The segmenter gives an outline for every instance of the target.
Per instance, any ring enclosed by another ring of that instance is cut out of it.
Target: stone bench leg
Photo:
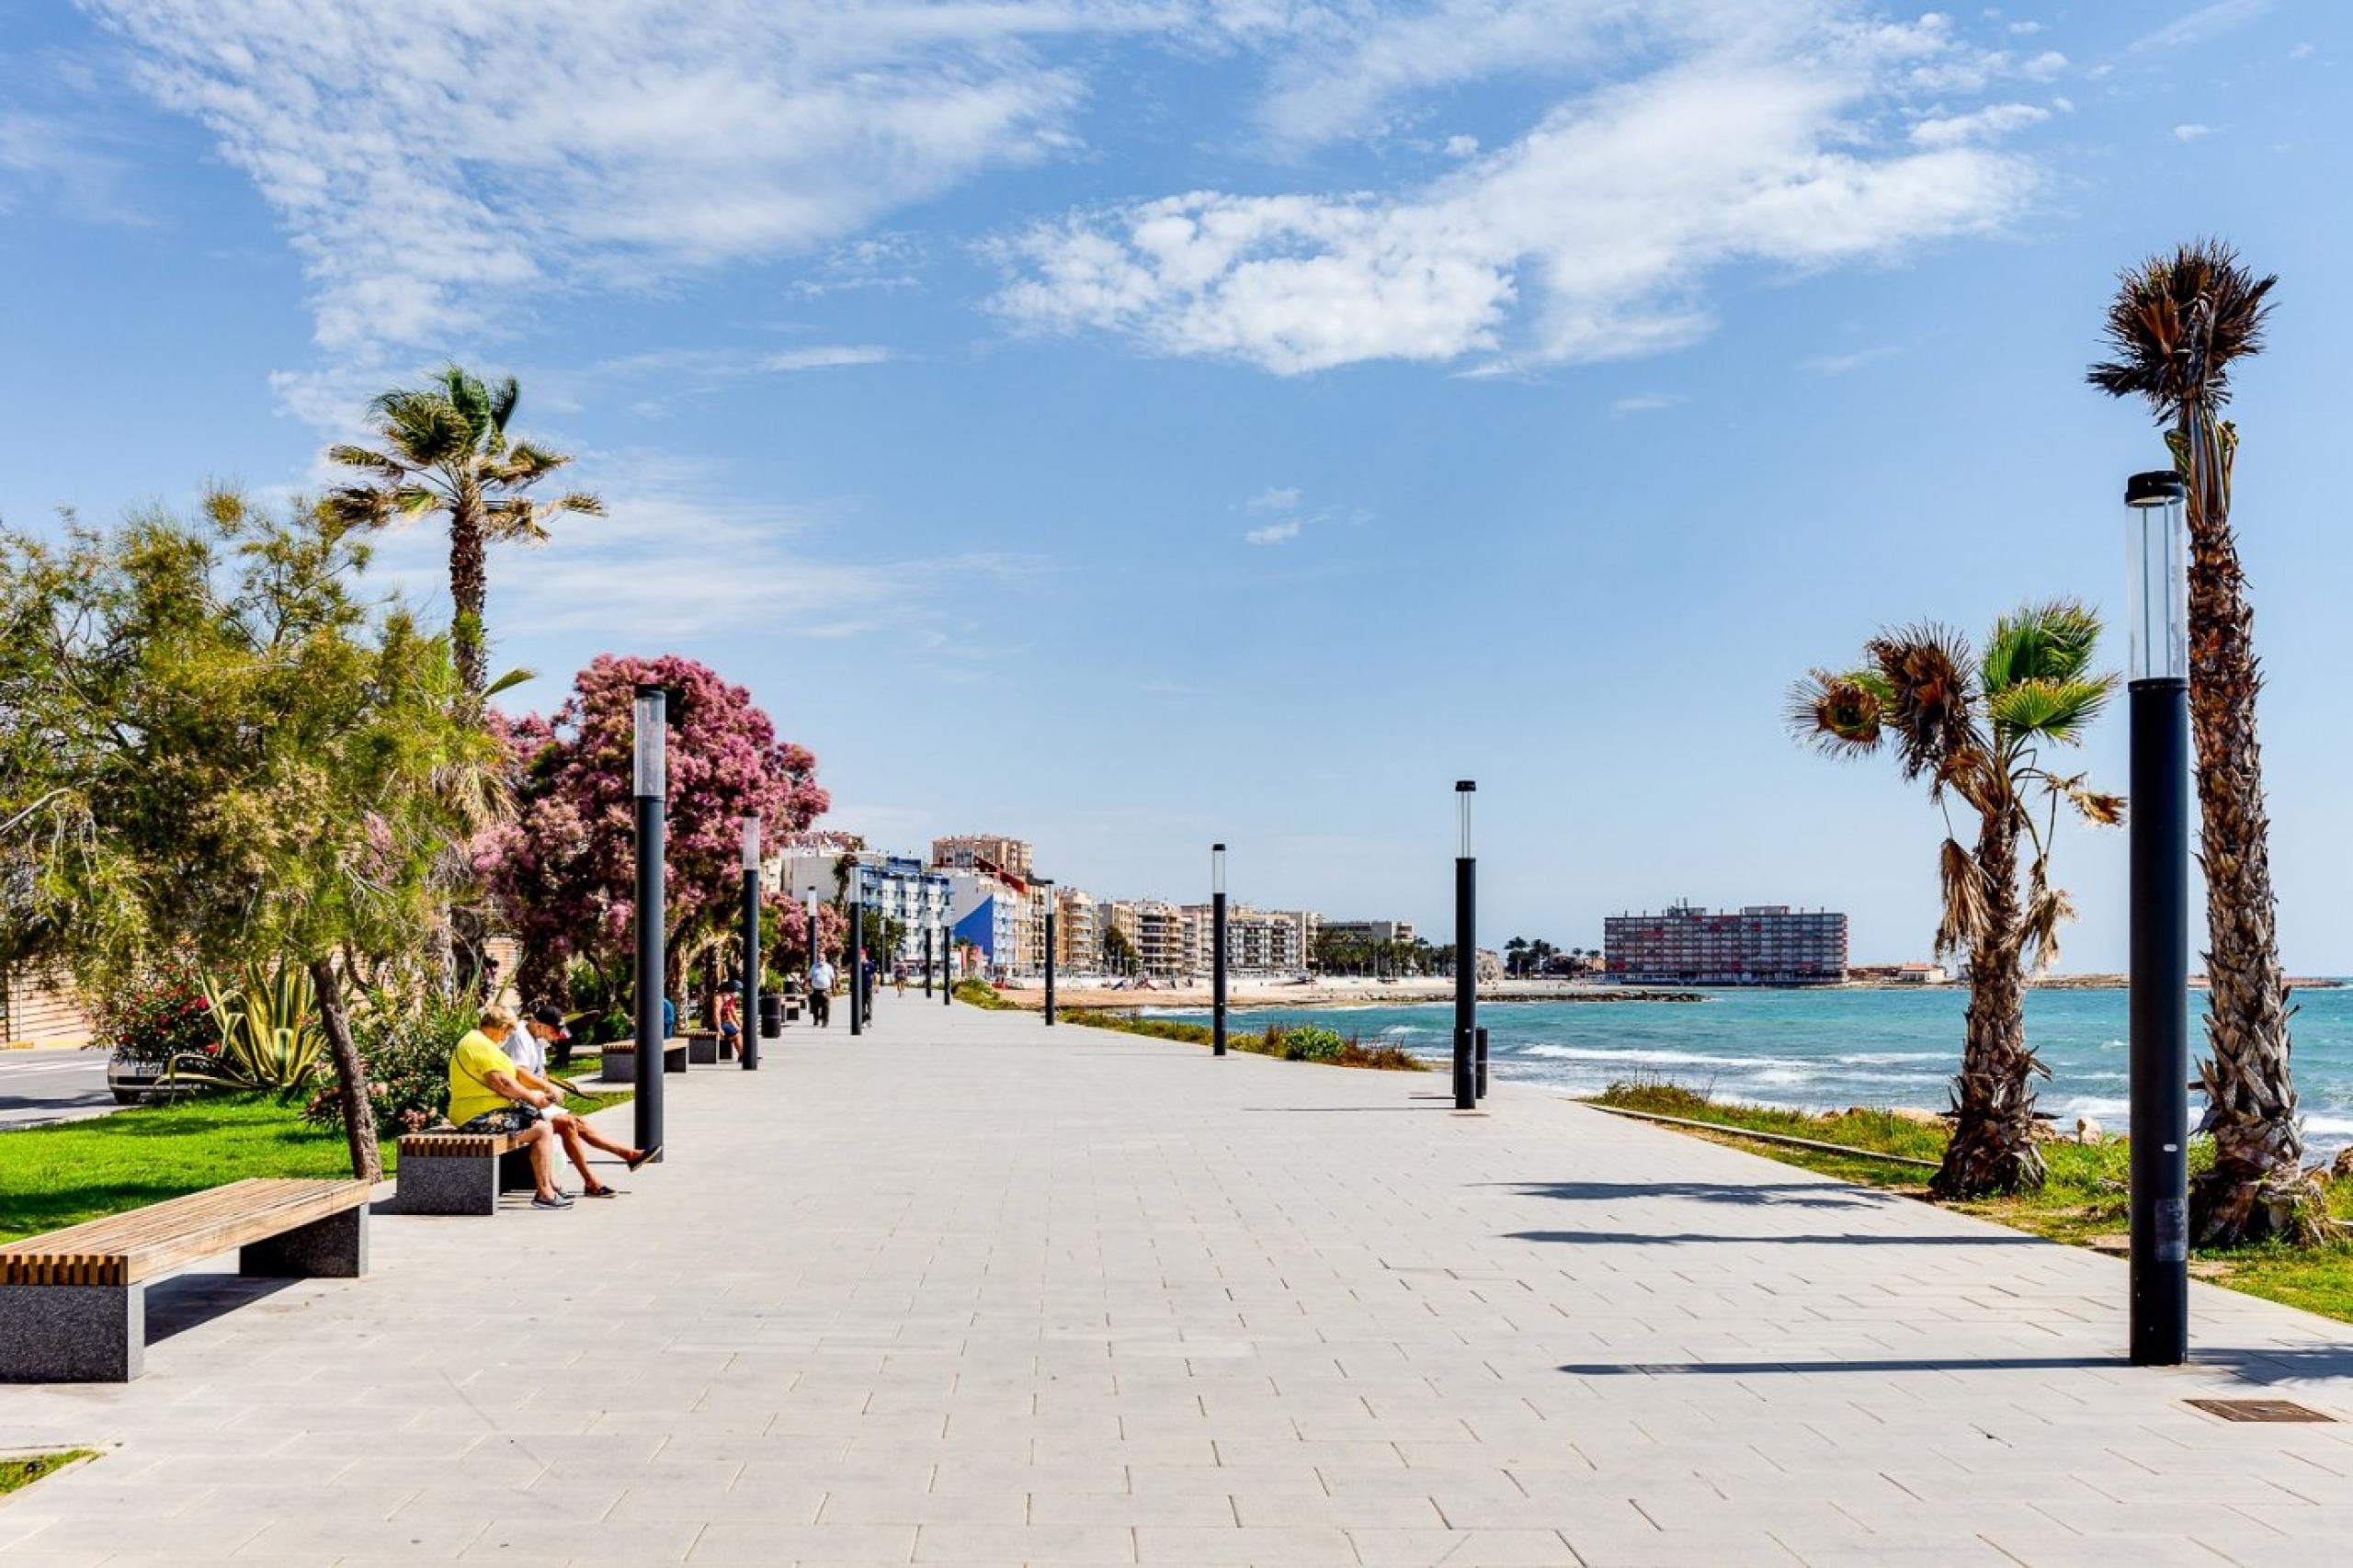
[[[83,1381],[128,1382],[142,1374],[145,1337],[144,1286],[0,1286],[0,1382]]]
[[[489,1155],[440,1155],[404,1157],[398,1169],[395,1205],[401,1213],[433,1215],[489,1215],[495,1212],[499,1186],[499,1160]]]
[[[256,1278],[361,1278],[367,1273],[369,1210],[363,1205],[333,1214],[295,1229],[244,1246],[240,1251],[240,1274]]]

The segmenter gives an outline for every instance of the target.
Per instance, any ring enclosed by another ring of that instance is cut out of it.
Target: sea
[[[1927,990],[1710,990],[1697,1002],[1482,1002],[1479,1020],[1489,1031],[1491,1074],[1569,1095],[1589,1095],[1619,1081],[1663,1078],[1728,1099],[1810,1109],[1866,1106],[1945,1108],[1962,1040],[1966,989],[1957,986]],[[2068,1129],[2086,1115],[2112,1132],[2123,1130],[2129,1103],[2124,990],[2032,990],[2026,1003],[2027,1039],[2052,1074],[2038,1089],[2040,1105]],[[2294,993],[2293,1063],[2310,1153],[2328,1153],[2353,1142],[2353,988],[2317,988]],[[1451,1003],[1406,1006],[1230,1008],[1235,1028],[1313,1022],[1440,1061],[1451,1051]],[[2203,1053],[2204,992],[2190,994],[2192,1061]],[[1168,1016],[1206,1021],[1206,1013],[1175,1009]],[[2193,1124],[2204,1107],[2201,1096],[2191,1098]]]

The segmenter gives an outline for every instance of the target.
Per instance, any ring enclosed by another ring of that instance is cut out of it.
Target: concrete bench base
[[[403,1141],[393,1210],[404,1214],[483,1216],[495,1213],[501,1192],[537,1189],[529,1149],[506,1146],[506,1138],[483,1135],[472,1140],[481,1146],[469,1150],[411,1147]],[[445,1145],[455,1140],[445,1133],[438,1138]]]
[[[604,1048],[598,1083],[630,1085],[634,1083],[636,1052],[632,1044],[608,1045]],[[664,1070],[667,1073],[684,1073],[688,1067],[689,1045],[684,1038],[665,1041]]]

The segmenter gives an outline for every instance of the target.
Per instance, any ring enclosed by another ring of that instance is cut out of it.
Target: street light
[[[848,917],[847,960],[851,983],[849,995],[850,1033],[855,1037],[862,1034],[864,989],[863,968],[864,936],[862,886],[862,868],[852,850],[848,886]]]
[[[1052,891],[1054,884],[1051,879],[1037,879],[1037,885],[1045,890],[1044,905],[1044,993],[1043,1020],[1046,1027],[1052,1027],[1055,1023],[1056,904]]]
[[[641,1150],[659,1150],[664,1144],[663,1093],[666,1040],[663,1018],[665,949],[664,884],[666,777],[665,757],[666,693],[658,684],[635,686],[633,779],[636,838],[636,881],[634,913],[636,922],[634,1142]]]
[[[2127,485],[2130,745],[2130,1358],[2134,1364],[2167,1366],[2184,1363],[2188,1349],[2187,1107],[2189,768],[2186,584],[2185,486],[2177,472],[2161,471],[2133,474]]]
[[[1222,1057],[1227,1054],[1227,930],[1226,846],[1222,843],[1213,844],[1211,855],[1213,1054]]]
[[[742,844],[744,891],[743,923],[744,975],[739,1035],[740,1065],[744,1071],[756,1071],[758,1066],[757,1019],[762,979],[760,944],[760,818],[748,814],[742,819]]]
[[[1475,1109],[1477,1086],[1475,1075],[1476,1007],[1475,864],[1472,835],[1472,797],[1477,786],[1473,780],[1459,780],[1455,786],[1458,806],[1458,853],[1456,862],[1455,969],[1456,972],[1455,1023],[1452,1044],[1452,1085],[1456,1110]]]
[[[816,990],[813,978],[822,960],[822,950],[819,920],[819,901],[816,892],[811,892],[805,895],[805,926],[808,947],[808,971],[811,994],[808,1002],[812,1027],[817,1022]],[[829,1017],[830,1002],[828,998],[827,1006]]]

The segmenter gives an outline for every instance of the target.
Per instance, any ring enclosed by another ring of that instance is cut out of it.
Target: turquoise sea
[[[1710,991],[1699,1003],[1482,1003],[1481,1020],[1489,1029],[1491,1071],[1509,1079],[1581,1095],[1637,1075],[1664,1076],[1722,1097],[1810,1108],[1868,1105],[1944,1108],[1962,1036],[1965,990],[1954,987],[1926,991]],[[2127,1108],[2126,993],[2105,990],[2030,992],[2027,1006],[2028,1038],[2052,1074],[2040,1091],[2041,1105],[2071,1128],[2079,1114],[2096,1117],[2110,1131],[2121,1130]],[[2295,1071],[2310,1144],[2316,1153],[2353,1143],[2353,988],[2301,990],[2292,1030]],[[1450,1049],[1451,1006],[1233,1009],[1236,1028],[1313,1020],[1438,1059]],[[2204,993],[2191,993],[2192,1054],[2202,1054]]]

